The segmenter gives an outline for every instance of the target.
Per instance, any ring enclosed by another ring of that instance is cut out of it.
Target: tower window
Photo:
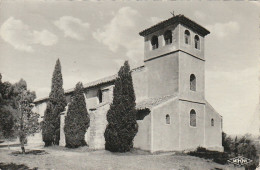
[[[185,30],[185,44],[190,44],[190,32],[187,30]]]
[[[198,35],[195,35],[194,40],[195,44],[195,48],[198,49],[200,49],[200,40]]]
[[[98,96],[99,103],[102,103],[103,97],[101,89],[99,89],[98,92],[97,96]]]
[[[192,109],[190,112],[190,126],[196,127],[196,114],[195,110]]]
[[[167,30],[164,34],[165,44],[167,45],[172,43],[172,32],[169,30]]]
[[[170,117],[168,113],[166,116],[166,124],[170,124]]]
[[[151,42],[152,48],[153,50],[158,48],[158,37],[157,36],[153,36]]]
[[[196,91],[196,78],[194,74],[191,74],[190,77],[190,90],[195,91]]]
[[[211,126],[214,126],[214,119],[212,117],[211,122]]]

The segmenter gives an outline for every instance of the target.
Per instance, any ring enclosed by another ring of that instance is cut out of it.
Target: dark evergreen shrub
[[[53,140],[54,132],[55,132],[53,124],[54,124],[53,121],[53,117],[52,110],[53,112],[53,107],[52,103],[48,102],[47,105],[46,109],[44,113],[44,119],[42,123],[42,133],[43,141],[45,142],[45,146],[51,146],[53,144]]]
[[[227,136],[228,135],[224,132],[222,132],[222,146],[224,147],[224,151],[228,153],[231,153],[231,149],[232,141],[231,137]]]
[[[64,129],[65,133],[66,147],[73,148],[77,148],[77,147],[86,145],[85,138],[85,134],[89,126],[90,122],[90,120],[85,101],[83,87],[82,83],[77,83],[73,94],[71,104],[70,102],[67,114],[65,118],[65,124]]]
[[[136,121],[136,114],[137,112],[135,108],[136,105],[135,100],[135,95],[134,91],[132,78],[129,65],[127,61],[123,65],[119,70],[117,80],[116,78],[113,94],[113,101],[107,114],[107,118],[108,124],[104,133],[105,139],[105,149],[114,152],[124,152],[129,151],[133,146],[133,140],[138,130],[138,125]]]
[[[228,153],[224,152],[213,151],[207,150],[208,149],[202,147],[198,147],[196,150],[188,153],[189,155],[199,157],[201,158],[213,160],[215,162],[221,164],[226,164],[228,159],[229,159],[229,157]]]
[[[246,170],[252,170],[256,169],[256,168],[259,164],[259,156],[258,156],[256,148],[251,139],[249,139],[244,136],[238,140],[237,150],[238,154],[238,155],[242,155],[242,156],[252,160],[254,161],[250,164],[249,164],[246,166],[245,167]]]
[[[59,59],[56,62],[56,63],[52,78],[52,82],[51,91],[49,95],[49,104],[51,104],[51,106],[47,107],[46,111],[44,115],[44,125],[42,135],[43,133],[43,141],[45,142],[45,146],[48,146],[53,144],[57,145],[59,144],[60,136],[60,113],[64,111],[66,106],[67,105],[63,87],[63,82],[61,70],[61,67]]]
[[[222,136],[222,143],[224,148],[224,152],[210,151],[205,148],[201,147],[198,147],[196,151],[191,152],[187,153],[192,156],[196,156],[201,158],[210,159],[217,163],[224,164],[226,164],[228,160],[234,158],[238,156],[242,156],[251,160],[253,162],[245,166],[245,170],[254,170],[259,164],[259,157],[257,153],[257,150],[252,140],[244,136],[240,138],[236,137],[235,139],[230,138],[232,137],[227,137],[227,136],[223,131]]]
[[[9,139],[13,136],[14,132],[14,128],[15,122],[13,114],[11,112],[4,108],[1,108],[2,107],[0,103],[0,130],[0,131],[5,139]]]

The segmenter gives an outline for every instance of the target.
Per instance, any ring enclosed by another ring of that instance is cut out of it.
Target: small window
[[[97,96],[98,96],[99,103],[102,103],[103,99],[103,95],[101,89],[99,89],[98,92]]]
[[[185,44],[190,44],[190,32],[187,30],[185,30]]]
[[[198,49],[200,49],[200,40],[198,35],[195,35],[194,40],[195,44],[195,48]]]
[[[170,124],[170,117],[167,113],[166,118],[166,124]]]
[[[196,127],[196,114],[195,110],[192,109],[190,112],[190,126]]]
[[[164,38],[166,46],[167,45],[172,43],[172,32],[169,30],[168,30],[164,33]]]
[[[214,126],[214,119],[212,117],[211,122],[211,126]]]
[[[196,91],[196,78],[194,74],[191,74],[190,77],[190,90],[195,91]]]
[[[153,36],[151,42],[152,48],[153,50],[158,48],[158,37],[157,36]]]

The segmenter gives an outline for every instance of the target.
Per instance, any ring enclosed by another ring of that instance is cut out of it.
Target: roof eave
[[[140,32],[139,35],[144,37],[145,36],[159,30],[162,26],[163,27],[173,24],[181,24],[185,25],[189,27],[203,36],[205,36],[209,34],[211,32],[209,31],[200,25],[193,21],[183,15],[177,15],[177,16],[170,18],[155,25],[151,27]]]

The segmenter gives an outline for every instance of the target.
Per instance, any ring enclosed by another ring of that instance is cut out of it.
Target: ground
[[[209,161],[195,157],[190,156],[171,153],[150,154],[143,151],[135,150],[129,153],[112,153],[108,151],[102,150],[96,151],[92,151],[85,147],[80,148],[76,149],[69,149],[62,147],[57,146],[55,147],[50,147],[46,148],[42,147],[36,149],[43,149],[49,154],[41,155],[19,155],[15,156],[10,153],[15,151],[19,151],[19,147],[11,147],[11,151],[6,147],[0,149],[0,162],[5,163],[10,163],[23,164],[31,168],[37,167],[40,169],[68,170],[95,169],[109,169],[113,170],[118,169],[167,169],[196,170],[200,170],[223,169],[229,169],[227,170],[236,169],[231,165],[222,165]]]

